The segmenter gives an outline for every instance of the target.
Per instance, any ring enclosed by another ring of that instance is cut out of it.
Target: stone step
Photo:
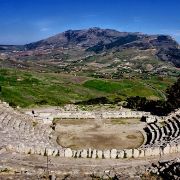
[[[162,128],[160,127],[161,126],[155,123],[155,125],[158,129],[159,133],[159,137],[158,141],[162,141],[163,135]]]
[[[151,139],[150,144],[154,144],[156,140],[158,135],[157,132],[154,128],[152,124],[149,124],[149,127],[152,134],[152,141]]]
[[[180,137],[180,122],[177,120],[175,120],[173,121],[178,130],[175,135],[175,137]]]
[[[165,133],[166,131],[166,136],[170,136],[171,134],[171,128],[167,122],[166,121],[164,126],[166,130]]]
[[[19,130],[19,127],[21,123],[21,122],[22,121],[17,119],[14,124],[14,128],[15,130]]]
[[[0,120],[1,125],[4,120],[8,115],[8,113],[4,112],[6,113],[1,114],[0,119]]]
[[[174,116],[174,117],[171,118],[174,120],[176,120],[180,122],[180,119]]]
[[[180,121],[180,114],[176,114],[177,119]]]
[[[159,137],[158,130],[155,125],[154,127],[154,125],[155,124],[149,124],[150,127],[152,132],[154,132],[154,138],[152,142],[152,144],[155,144],[157,141]]]
[[[4,119],[2,122],[2,125],[5,127],[7,127],[9,123],[12,119],[11,115],[8,114]]]
[[[172,125],[174,132],[172,133],[172,137],[175,138],[177,133],[179,130],[179,129],[175,121],[173,121],[170,119],[168,120],[171,125]]]
[[[154,132],[149,125],[145,128],[145,129],[147,137],[147,139],[146,146],[148,144],[152,144],[154,140],[155,136]]]

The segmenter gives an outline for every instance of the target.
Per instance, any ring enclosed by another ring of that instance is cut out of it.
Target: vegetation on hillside
[[[53,105],[57,106],[69,103],[73,103],[87,101],[91,99],[102,100],[100,97],[104,97],[107,98],[107,102],[117,102],[117,98],[124,100],[130,96],[134,96],[147,97],[147,99],[163,99],[162,95],[167,87],[174,82],[174,79],[172,78],[157,79],[153,77],[145,80],[140,79],[136,79],[111,80],[90,78],[86,77],[52,73],[42,73],[23,71],[12,69],[0,69],[0,99],[5,101],[9,103],[13,106],[27,107],[31,106],[48,105]]]
[[[160,115],[166,115],[172,111],[176,109],[180,108],[180,78],[178,78],[178,80],[170,87],[166,90],[167,101],[161,100],[149,100],[145,97],[141,97],[137,96],[133,97],[128,97],[127,100],[127,105],[126,107],[133,109],[146,111],[150,112],[149,111],[153,114]]]

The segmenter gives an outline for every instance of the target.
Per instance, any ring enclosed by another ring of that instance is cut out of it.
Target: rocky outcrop
[[[157,56],[161,59],[165,61],[169,61],[173,63],[176,67],[180,68],[180,59],[179,61],[180,57],[180,49],[176,48],[170,48],[168,49],[161,49],[158,51]]]
[[[148,171],[152,173],[160,176],[164,179],[169,180],[179,180],[180,178],[180,160],[178,157],[177,159],[170,161],[159,161],[159,163],[157,164],[152,164],[152,167]]]

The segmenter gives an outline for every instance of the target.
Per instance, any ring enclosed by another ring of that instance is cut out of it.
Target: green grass
[[[0,85],[2,88],[0,95],[1,99],[8,102],[12,102],[16,105],[23,107],[38,105],[59,105],[68,103],[72,103],[76,101],[82,100],[86,100],[94,97],[103,95],[103,93],[99,94],[96,90],[94,91],[88,89],[76,83],[70,82],[73,77],[69,76],[69,78],[66,76],[55,74],[43,74],[31,72],[20,71],[8,69],[0,69]]]
[[[116,97],[120,97],[124,99],[129,96],[144,96],[148,98],[161,98],[161,95],[155,90],[156,88],[164,91],[168,85],[172,83],[175,80],[167,79],[161,82],[155,78],[145,82],[145,81],[139,79],[133,80],[128,80],[126,79],[117,81],[111,80],[97,79],[85,77],[81,77],[69,75],[52,73],[41,73],[24,71],[20,70],[10,69],[0,69],[0,87],[1,85],[0,99],[5,101],[10,102],[21,107],[27,107],[43,105],[55,105],[53,106],[62,105],[68,103],[73,103],[79,101],[87,100],[93,98],[104,96],[112,99]],[[149,83],[153,85],[154,89],[148,86],[143,83]]]
[[[151,79],[145,81],[145,83],[149,84],[158,89],[164,91],[176,81],[176,78],[162,78],[164,79],[156,77],[152,77]]]
[[[140,79],[130,80],[124,79],[126,80],[121,80],[117,82],[109,80],[100,80],[95,79],[87,81],[84,84],[85,87],[88,88],[94,89],[99,91],[109,93],[113,93],[119,95],[123,97],[134,96],[139,96],[146,97],[150,99],[163,99],[162,94],[158,93],[160,92],[158,91],[162,89],[162,86],[167,88],[171,83],[172,79],[171,81],[167,83],[166,81],[160,82],[160,80],[156,80],[156,83],[154,78],[153,82],[150,81],[148,83],[152,86],[147,85],[147,82]],[[159,86],[155,85],[156,84],[157,84],[159,83]],[[160,86],[160,83],[161,84],[163,85]]]

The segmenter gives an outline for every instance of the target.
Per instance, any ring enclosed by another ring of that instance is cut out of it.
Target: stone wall
[[[176,145],[170,145],[168,144],[167,146],[162,148],[158,147],[151,148],[137,149],[127,149],[119,150],[115,149],[107,150],[87,149],[77,150],[73,150],[69,148],[58,150],[60,149],[54,148],[48,148],[42,149],[38,147],[33,147],[21,145],[13,146],[9,145],[6,147],[8,151],[9,150],[14,151],[25,154],[36,154],[46,156],[57,156],[69,158],[84,158],[103,159],[114,159],[133,158],[143,158],[153,156],[161,156],[174,153],[180,153],[180,144]]]
[[[87,158],[110,159],[114,159],[133,158],[140,158],[154,156],[161,156],[173,153],[180,153],[180,144],[171,145],[167,144],[167,146],[161,148],[159,147],[150,148],[138,149],[129,149],[119,150],[115,149],[107,150],[86,149],[80,150],[73,150],[69,148],[65,149],[64,153],[64,157],[71,158],[69,157],[78,158]]]
[[[44,122],[53,122],[51,121],[55,118],[70,119],[92,119],[101,118],[105,119],[122,118],[140,118],[143,116],[150,116],[150,114],[149,112],[135,111],[131,111],[127,109],[128,110],[110,111],[79,111],[81,110],[75,111],[70,111],[54,110],[46,112],[45,110],[37,111],[35,111],[35,117],[39,118],[44,120]],[[29,110],[28,112],[25,112],[29,115],[34,116]]]

